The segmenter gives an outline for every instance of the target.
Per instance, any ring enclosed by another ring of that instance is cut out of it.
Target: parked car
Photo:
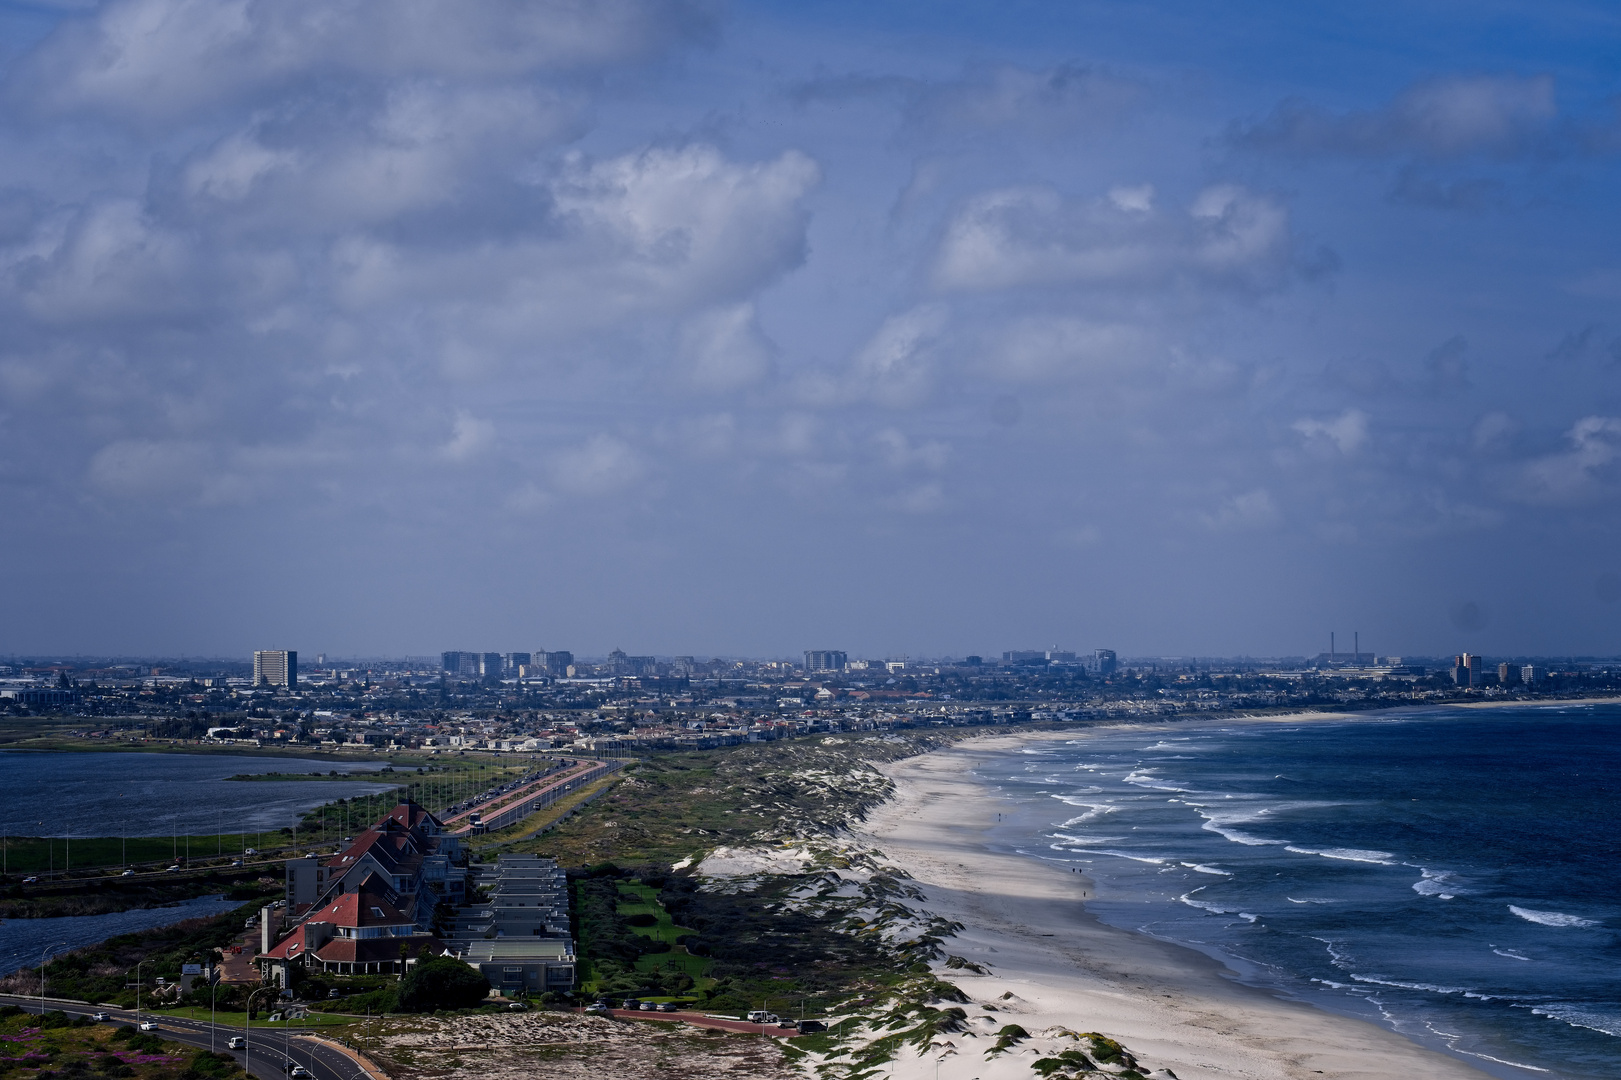
[[[639,1007],[640,1011],[657,1011],[659,1007],[657,1003],[651,1002],[642,1002]]]
[[[584,1010],[586,1013],[605,1014],[610,1011],[610,1006],[605,1002],[596,1002],[586,1006]]]
[[[801,1034],[807,1034],[826,1031],[827,1027],[824,1022],[815,1020],[800,1020],[797,1025],[798,1032]]]
[[[246,1040],[240,1036],[231,1037],[227,1042],[228,1049],[246,1049]]]
[[[91,1020],[97,1022],[107,1022],[110,1020],[110,1016],[105,1012],[96,1012],[91,1015]]]
[[[674,1012],[678,1010],[679,1006],[673,1002],[665,1002],[658,1005],[658,1010],[662,1012]]]
[[[509,1003],[508,1007],[510,1011],[526,1011],[528,1007],[527,1003],[520,1001],[516,1001]]]
[[[782,1018],[777,1021],[777,1027],[784,1029],[797,1029],[797,1022],[788,1018]]]
[[[335,999],[342,996],[341,991],[339,988],[334,987],[329,989],[327,996],[330,999]]]
[[[622,1008],[629,1010],[634,1010],[638,1009],[640,1005],[640,1001],[637,999],[631,998],[633,999],[625,999],[622,1003]]]
[[[779,1018],[776,1014],[761,1010],[753,1010],[748,1013],[745,1019],[749,1022],[765,1024],[777,1022]]]

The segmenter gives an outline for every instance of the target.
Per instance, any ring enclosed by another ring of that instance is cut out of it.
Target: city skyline
[[[1621,296],[1614,12],[1604,4],[1370,4],[1320,11],[1270,4],[868,5],[664,0],[410,5],[119,0],[78,4],[0,3],[0,528],[1,652],[248,654],[268,642],[314,642],[331,653],[430,654],[453,642],[786,657],[829,644],[868,656],[1106,645],[1123,655],[1294,655],[1339,624],[1384,655],[1621,654]]]

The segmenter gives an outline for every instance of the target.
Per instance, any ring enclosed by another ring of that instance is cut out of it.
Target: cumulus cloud
[[[490,78],[576,71],[628,59],[708,31],[713,15],[708,4],[675,0],[606,0],[585,5],[567,0],[495,0],[470,6],[438,0],[121,0],[63,23],[14,72],[8,86],[13,101],[46,113],[88,112],[145,121],[163,121],[212,110],[250,94],[294,89],[320,75],[377,78]]]
[[[899,406],[915,404],[928,394],[935,373],[936,351],[949,320],[949,310],[941,304],[924,304],[887,318],[852,359],[850,393],[859,398],[867,398],[884,405]]]
[[[1117,322],[1103,322],[1069,316],[1045,315],[1019,317],[993,338],[983,353],[983,368],[1000,378],[1020,382],[1041,382],[1065,378],[1127,371],[1148,361],[1152,348],[1152,335],[1144,328]]]
[[[1286,101],[1265,118],[1253,124],[1233,126],[1228,135],[1230,142],[1245,148],[1291,154],[1330,154],[1369,157],[1412,154],[1435,158],[1449,158],[1478,153],[1507,156],[1520,154],[1539,145],[1550,133],[1559,115],[1552,76],[1455,75],[1425,80],[1411,86],[1382,107],[1372,110],[1332,113],[1297,99]]]
[[[716,390],[732,390],[758,383],[770,373],[776,351],[775,345],[765,337],[757,322],[754,305],[748,301],[724,306],[701,313],[688,320],[681,333],[681,355],[687,366],[687,375],[698,387]]]
[[[645,466],[637,453],[625,440],[606,434],[598,434],[579,446],[562,451],[555,456],[552,463],[552,476],[558,488],[578,495],[605,495],[620,490],[643,476]]]
[[[1603,416],[1588,416],[1577,421],[1569,430],[1566,437],[1572,447],[1566,452],[1547,455],[1526,463],[1518,472],[1515,494],[1524,501],[1543,504],[1562,504],[1587,501],[1614,492],[1614,469],[1610,468],[1621,456],[1621,419]]]
[[[1281,519],[1281,515],[1272,496],[1267,490],[1260,488],[1229,497],[1212,511],[1201,515],[1201,520],[1206,527],[1216,532],[1240,532],[1267,529],[1276,525]]]
[[[451,462],[464,463],[478,456],[491,446],[495,438],[495,428],[493,423],[473,416],[464,411],[459,411],[455,417],[452,436],[440,449],[440,455]]]
[[[1343,455],[1352,455],[1367,442],[1369,415],[1359,409],[1348,409],[1339,416],[1331,419],[1302,418],[1290,426],[1308,442],[1330,445]]]
[[[1069,200],[1050,187],[1005,188],[980,194],[966,201],[946,226],[934,263],[933,280],[940,289],[966,291],[1004,290],[1024,286],[1075,284],[1126,286],[1159,286],[1180,277],[1225,284],[1251,286],[1277,280],[1290,264],[1293,245],[1287,208],[1273,198],[1232,184],[1206,187],[1184,211],[1156,212],[1150,191],[1116,188],[1103,199]]]

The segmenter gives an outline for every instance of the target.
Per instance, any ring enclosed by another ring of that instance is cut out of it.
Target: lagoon
[[[388,766],[386,762],[334,762],[284,757],[163,753],[0,751],[0,833],[9,836],[151,836],[255,833],[289,827],[300,814],[331,801],[386,792],[399,783],[358,780],[231,781],[232,775],[277,772],[326,772],[374,773]]]

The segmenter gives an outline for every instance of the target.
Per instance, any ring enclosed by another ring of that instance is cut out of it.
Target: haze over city
[[[874,657],[1110,647],[1125,655],[1316,655],[1333,632],[1379,654],[1609,655],[1621,650],[1617,461],[1621,453],[1621,263],[1616,254],[1616,11],[1610,4],[1368,4],[1332,11],[1259,4],[490,3],[475,5],[135,2],[0,5],[0,483],[5,491],[2,653],[247,656],[254,648],[386,657],[461,648],[768,656],[829,647]]]

